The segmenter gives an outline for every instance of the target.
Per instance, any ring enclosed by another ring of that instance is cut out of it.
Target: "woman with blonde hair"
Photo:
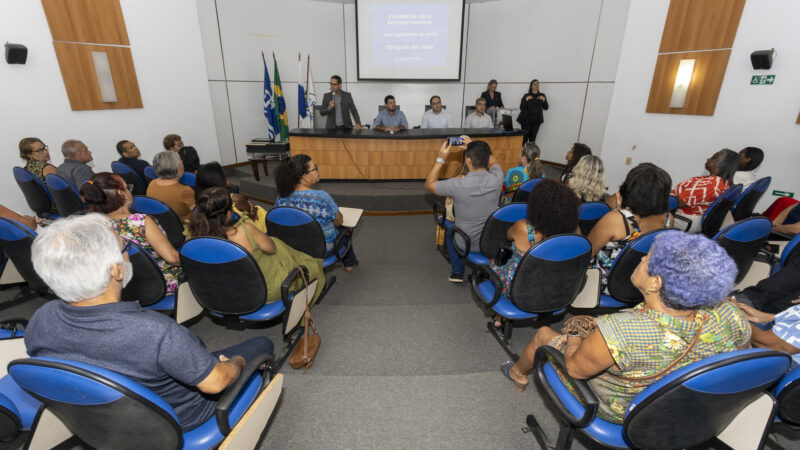
[[[606,180],[605,179],[603,162],[599,157],[592,155],[586,155],[581,158],[575,166],[573,170],[573,177],[566,180],[566,184],[577,194],[583,203],[603,200]]]

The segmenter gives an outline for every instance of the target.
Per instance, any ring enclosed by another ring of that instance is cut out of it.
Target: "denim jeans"
[[[445,233],[445,243],[451,263],[451,273],[456,274],[464,274],[464,263],[462,259],[458,254],[455,249],[453,238],[455,224],[451,221],[444,221]]]

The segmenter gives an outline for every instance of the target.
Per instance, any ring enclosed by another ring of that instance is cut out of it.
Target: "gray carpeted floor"
[[[429,216],[365,217],[353,240],[360,264],[354,272],[346,273],[338,266],[328,273],[339,279],[320,305],[313,310],[323,341],[315,365],[305,374],[284,365],[285,384],[282,396],[260,448],[300,449],[393,448],[511,449],[537,447],[530,434],[523,432],[526,415],[532,412],[554,438],[558,424],[535,384],[520,394],[498,369],[507,356],[487,331],[485,312],[472,300],[468,284],[455,285],[447,281],[449,266],[434,247],[433,223]],[[267,335],[281,348],[279,325],[238,329],[205,318],[189,327],[213,350],[255,335]],[[45,300],[35,299],[19,306],[0,311],[0,318],[29,317]],[[515,328],[513,346],[518,352],[534,334],[531,328]],[[787,448],[800,448],[797,442],[778,436],[779,443]],[[13,297],[19,289],[0,291],[0,302]],[[1,448],[21,448],[23,437]],[[590,444],[577,440],[573,448],[586,448]]]

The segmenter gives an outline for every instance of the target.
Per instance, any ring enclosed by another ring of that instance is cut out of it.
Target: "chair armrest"
[[[567,373],[566,366],[563,354],[551,346],[543,346],[536,350],[534,361],[534,366],[538,380],[565,420],[574,426],[582,428],[586,426],[594,420],[598,407],[599,401],[594,393],[585,380],[571,380],[585,401],[583,416],[579,418],[572,414],[560,398],[548,381],[544,372],[544,366],[550,356],[551,362],[557,364],[562,369],[563,373]]]
[[[434,202],[432,206],[433,216],[435,223],[439,226],[443,226],[446,218],[446,214],[444,205],[438,202]]]
[[[228,411],[244,386],[245,386],[250,379],[252,375],[258,371],[262,371],[262,382],[259,391],[263,390],[268,383],[268,380],[272,378],[272,363],[274,359],[272,355],[264,353],[257,356],[254,360],[248,361],[237,379],[227,387],[220,397],[216,404],[215,410],[215,414],[217,425],[221,433],[227,436],[230,432],[232,428],[229,422]],[[263,364],[265,367],[260,369]],[[270,376],[266,376],[268,372]]]
[[[465,258],[471,251],[471,238],[461,229],[454,225],[453,230],[453,246],[456,252],[460,257]],[[464,239],[465,244],[465,248],[463,254],[460,250],[455,241],[455,235],[458,234]]]
[[[286,277],[281,285],[281,299],[286,309],[290,309],[291,303],[289,300],[289,291],[290,287],[296,279],[300,278],[300,272],[298,268],[302,268],[304,274],[306,279],[310,282],[308,269],[304,266],[301,265],[292,269],[292,270]]]
[[[333,250],[334,254],[337,258],[341,258],[342,248],[344,244],[345,239],[348,239],[347,243],[348,247],[344,253],[348,251],[352,241],[353,240],[349,239],[352,235],[353,229],[345,227],[337,227],[338,232],[333,244]]]
[[[755,261],[759,261],[764,262],[772,266],[780,261],[780,257],[779,254],[771,251],[765,247],[761,247],[763,248],[759,249],[755,257]]]
[[[492,283],[495,288],[493,298],[486,306],[493,307],[498,301],[502,293],[503,288],[503,284],[496,272],[487,265],[482,264],[475,267],[472,277],[472,287],[474,292],[478,294],[478,284],[487,279]]]
[[[12,330],[12,335],[8,338],[15,338],[19,332],[24,331],[24,330],[28,323],[28,321],[24,319],[18,318],[14,318],[0,322],[0,329]]]
[[[771,241],[789,241],[793,239],[793,236],[784,233],[773,231],[769,234],[768,240]]]
[[[683,231],[688,231],[690,229],[692,222],[689,218],[686,217],[676,213],[673,213],[673,218],[678,221],[683,222],[686,224],[682,229],[680,228],[674,227]]]

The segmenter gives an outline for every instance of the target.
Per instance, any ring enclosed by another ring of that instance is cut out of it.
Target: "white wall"
[[[72,111],[70,106],[53,47],[51,35],[41,2],[28,0],[3,0],[0,4],[0,40],[23,44],[28,47],[28,59],[26,65],[10,65],[0,62],[0,148],[0,165],[5,176],[0,177],[1,203],[20,212],[30,212],[11,174],[11,167],[25,165],[18,157],[18,142],[25,136],[38,136],[50,147],[53,164],[59,165],[63,160],[60,150],[62,141],[72,138],[83,140],[93,152],[95,171],[110,171],[110,162],[119,158],[114,146],[120,139],[129,139],[137,144],[144,158],[149,160],[162,149],[163,136],[172,132],[180,134],[186,144],[197,148],[201,161],[219,160],[219,152],[196,6],[194,0],[174,0],[167,2],[152,0],[120,0],[131,46],[132,54],[144,108],[98,111]]]
[[[797,173],[800,162],[800,125],[795,123],[800,109],[800,91],[796,82],[800,77],[800,49],[798,45],[796,17],[800,17],[800,3],[795,0],[750,0],[746,2],[715,111],[713,116],[689,116],[645,113],[646,106],[669,0],[631,2],[601,156],[606,164],[609,186],[615,187],[621,183],[630,167],[624,165],[625,159],[632,156],[633,165],[646,161],[656,163],[670,173],[674,183],[701,173],[706,158],[718,150],[726,147],[737,151],[746,146],[756,146],[765,150],[765,160],[758,174],[773,177],[772,186],[756,210],[764,209],[775,198],[770,195],[772,189],[786,190],[798,193],[800,189]],[[779,52],[771,70],[754,71],[749,58],[751,51],[774,48]],[[749,86],[753,74],[776,74],[775,84],[771,86]]]
[[[372,122],[386,94],[393,93],[412,126],[418,124],[431,95],[440,95],[454,118],[461,119],[464,105],[472,105],[491,78],[497,79],[507,107],[517,107],[532,78],[538,78],[550,104],[537,140],[546,160],[561,161],[572,143],[579,140],[597,149],[601,145],[630,0],[499,0],[466,4],[461,81],[430,83],[361,82],[357,80],[355,6],[352,2],[297,0],[218,2],[211,0],[197,0],[213,106],[222,161],[227,164],[246,160],[245,144],[251,139],[265,136],[265,120],[263,116],[263,69],[260,52],[265,51],[272,76],[271,51],[276,53],[287,103],[290,127],[297,127],[297,54],[310,55],[318,99],[328,90],[328,79],[331,74],[340,74],[345,82],[344,89],[352,92],[363,123]]]

